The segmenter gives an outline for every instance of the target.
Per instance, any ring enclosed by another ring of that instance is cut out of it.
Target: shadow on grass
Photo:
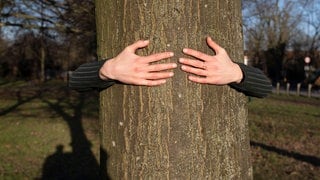
[[[98,161],[91,150],[92,145],[86,136],[82,123],[82,110],[84,106],[85,100],[85,95],[79,94],[77,103],[73,104],[69,101],[65,102],[65,97],[60,97],[54,102],[41,98],[47,105],[64,119],[68,126],[70,130],[72,152],[68,153],[63,152],[63,145],[57,145],[55,153],[47,157],[44,163],[42,177],[39,179],[91,179],[89,180],[101,179],[100,171],[100,167]],[[65,103],[67,103],[74,112],[71,116],[65,110]]]
[[[305,162],[313,165],[314,166],[319,167],[320,165],[320,158],[313,156],[305,155],[295,152],[291,152],[287,150],[282,149],[272,146],[267,145],[262,143],[251,141],[250,140],[250,145],[255,147],[259,147],[265,150],[272,152],[274,152],[280,155],[296,159],[297,160]]]
[[[36,94],[30,97],[28,97],[24,99],[21,94],[21,91],[20,90],[16,92],[16,94],[17,102],[13,105],[4,110],[0,111],[0,116],[3,116],[13,111],[18,108],[18,107],[31,101],[35,99],[40,97],[42,92],[40,91],[36,92]]]
[[[97,159],[91,149],[92,145],[85,133],[85,130],[82,123],[84,109],[87,110],[88,106],[88,99],[93,98],[97,98],[96,94],[92,96],[92,93],[85,94],[73,93],[70,94],[70,90],[64,86],[59,85],[54,87],[50,86],[41,87],[35,86],[23,88],[24,89],[18,88],[10,92],[2,90],[1,94],[17,100],[14,104],[9,107],[0,110],[0,117],[15,111],[19,107],[27,104],[34,100],[39,100],[45,103],[49,109],[53,111],[61,117],[66,123],[69,129],[71,140],[70,146],[72,147],[72,152],[64,152],[64,145],[60,144],[56,144],[56,149],[54,153],[46,157],[42,167],[42,176],[35,179],[44,179],[42,180],[51,179],[88,179],[92,180],[109,179],[106,170],[106,162],[108,155],[106,151],[100,148],[100,160],[102,164],[99,164],[99,159]]]

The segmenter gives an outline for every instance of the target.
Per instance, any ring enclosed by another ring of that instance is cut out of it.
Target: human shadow
[[[42,98],[42,101],[46,103],[47,105],[64,119],[68,126],[70,130],[71,142],[72,151],[67,153],[63,151],[63,145],[57,145],[55,153],[47,157],[44,163],[42,171],[42,177],[39,179],[75,179],[79,180],[84,179],[89,179],[91,180],[100,179],[99,170],[100,172],[99,164],[91,149],[92,145],[86,136],[82,123],[82,109],[84,105],[86,96],[80,93],[76,105],[69,101],[68,104],[74,111],[72,115],[66,112],[64,107],[66,102],[65,97],[61,97],[56,100],[56,102],[52,102],[46,99]]]
[[[107,162],[109,155],[108,157],[107,151],[100,146],[100,176],[101,180],[109,180],[111,179],[107,172]]]
[[[320,158],[314,156],[306,155],[301,154],[296,152],[292,152],[287,150],[282,149],[272,146],[257,142],[253,141],[250,141],[250,145],[255,147],[259,147],[268,151],[274,152],[280,155],[296,159],[297,160],[305,162],[317,167],[319,167],[320,165]]]

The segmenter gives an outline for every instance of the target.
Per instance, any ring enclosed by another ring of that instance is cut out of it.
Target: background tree
[[[58,67],[63,69],[56,69],[56,71],[65,71],[77,66],[81,63],[95,59],[96,45],[95,34],[94,8],[94,4],[93,0],[76,1],[72,0],[46,1],[48,0],[32,0],[30,1],[18,0],[12,1],[1,1],[1,18],[0,25],[3,35],[11,41],[15,41],[17,37],[23,36],[23,34],[33,33],[35,38],[39,40],[38,46],[40,55],[32,60],[41,62],[36,72],[41,71],[41,75],[37,78],[44,80],[45,72],[49,70],[48,64],[52,62],[46,62],[54,59],[57,63],[61,63]],[[56,41],[56,47],[53,49],[49,48],[48,41]],[[55,51],[59,48],[59,52]],[[4,53],[8,55],[9,53]]]
[[[33,36],[42,42],[42,55],[32,60],[42,62],[37,71],[41,71],[42,76],[36,76],[43,79],[44,71],[50,71],[48,65],[53,63],[44,62],[54,60],[57,65],[56,74],[65,71],[74,69],[82,63],[89,61],[96,60],[96,48],[94,10],[94,0],[82,0],[84,1],[70,0],[1,0],[0,5],[1,14],[0,23],[1,35],[9,45],[18,44],[13,42],[24,34],[34,33]],[[285,70],[287,57],[284,57],[284,51],[295,49],[304,53],[296,52],[302,56],[309,55],[312,60],[311,64],[316,68],[320,67],[319,46],[319,24],[317,16],[319,9],[319,1],[315,0],[300,1],[296,0],[274,0],[270,1],[256,0],[243,0],[245,42],[246,48],[253,65],[262,69],[274,79],[282,79],[282,75],[281,71]],[[8,67],[5,71],[8,76],[19,74],[13,69],[7,64],[14,64],[14,62],[7,62],[14,60],[6,55],[12,55],[17,51],[9,52],[3,51],[1,55],[1,66]],[[56,45],[53,51],[51,46],[45,43],[49,41],[56,41]],[[8,47],[7,50],[12,49]]]
[[[268,73],[274,82],[279,82],[282,78],[282,66],[286,50],[289,45],[290,41],[296,34],[298,25],[301,20],[301,8],[297,8],[299,4],[295,1],[290,1],[272,0],[268,1],[256,0],[243,0],[244,8],[244,23],[246,38],[246,46],[252,54],[251,56],[256,57],[260,60],[263,59],[266,64]],[[259,53],[264,50],[263,54]]]
[[[316,0],[299,1],[295,0],[291,0],[287,1],[283,0],[273,0],[269,1],[257,0],[243,0],[243,14],[245,41],[247,51],[252,60],[252,65],[263,69],[272,79],[274,83],[284,80],[288,74],[287,70],[291,68],[290,72],[296,76],[291,78],[295,81],[300,81],[304,78],[303,75],[303,59],[307,56],[311,57],[313,66],[317,68],[320,60],[319,57],[319,24],[317,16],[320,6],[320,2]],[[289,51],[295,51],[292,56],[287,57]],[[299,77],[296,77],[297,73]]]
[[[295,43],[299,43],[303,45],[300,49],[301,51],[305,51],[304,57],[308,56],[312,59],[311,64],[317,68],[319,68],[320,66],[320,58],[319,54],[320,46],[320,18],[319,20],[318,15],[320,12],[320,1],[314,0],[308,0],[305,4],[304,8],[303,19],[301,23],[300,29],[302,38],[295,39]]]
[[[177,69],[174,78],[165,85],[153,88],[122,85],[116,85],[101,93],[101,117],[102,147],[101,162],[103,175],[107,173],[113,179],[155,179],[159,178],[202,179],[210,178],[215,179],[250,179],[252,175],[248,135],[246,97],[227,86],[218,86],[200,85],[189,82],[186,74]],[[97,14],[98,54],[102,57],[113,57],[128,45],[139,39],[151,39],[151,45],[147,48],[142,50],[138,53],[144,55],[167,50],[174,51],[176,56],[168,61],[177,61],[178,56],[182,56],[181,50],[185,47],[191,47],[212,54],[205,42],[205,36],[210,35],[228,51],[234,60],[243,60],[243,53],[241,19],[241,1],[207,0],[155,1],[120,1],[96,0]]]

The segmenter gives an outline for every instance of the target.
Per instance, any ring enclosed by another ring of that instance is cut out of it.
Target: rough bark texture
[[[198,85],[187,80],[187,75],[177,68],[173,79],[159,87],[144,87],[124,85],[116,85],[106,90],[101,93],[101,141],[102,149],[101,160],[102,172],[107,174],[112,179],[251,179],[252,175],[250,156],[248,132],[246,98],[241,94],[226,86]],[[167,61],[176,62],[182,55],[182,48],[189,47],[211,54],[212,52],[205,43],[205,37],[209,35],[228,51],[232,59],[240,61],[243,59],[243,48],[241,20],[241,0],[176,0],[172,1],[164,0],[151,1],[141,0],[96,0],[98,40],[98,53],[100,57],[112,57],[119,53],[123,48],[139,39],[151,39],[149,48],[139,50],[139,54],[144,55],[169,50],[175,52],[175,56]]]

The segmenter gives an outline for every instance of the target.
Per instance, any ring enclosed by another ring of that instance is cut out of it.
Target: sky
[[[304,15],[306,15],[310,21],[318,21],[319,25],[320,23],[320,21],[318,13],[320,12],[320,0],[315,0],[313,5],[310,4],[310,11],[306,11],[306,10],[303,11]],[[6,27],[4,29],[3,27],[4,37],[5,38],[11,40],[15,38],[16,36],[16,29],[18,28]],[[305,23],[301,23],[301,25],[299,25],[300,29],[307,33],[308,34],[312,35],[316,32],[314,28]],[[279,3],[280,7],[284,8],[284,3],[290,1],[300,1],[298,0],[280,0]]]

